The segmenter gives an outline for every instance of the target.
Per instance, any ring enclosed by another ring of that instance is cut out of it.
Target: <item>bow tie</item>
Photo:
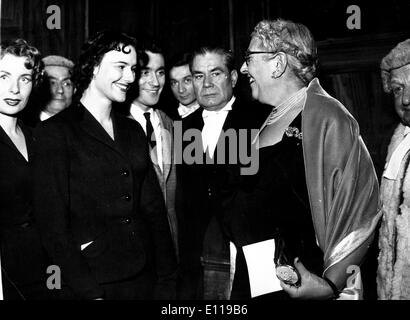
[[[226,109],[222,109],[217,111],[213,111],[203,110],[202,115],[203,119],[210,117],[215,117],[220,114],[226,112],[227,112],[232,109],[228,108]]]

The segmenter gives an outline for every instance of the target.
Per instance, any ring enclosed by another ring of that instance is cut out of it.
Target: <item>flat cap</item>
[[[62,56],[54,55],[50,55],[45,57],[41,60],[43,61],[45,66],[61,66],[65,67],[69,69],[73,69],[74,65],[74,63],[70,60]]]

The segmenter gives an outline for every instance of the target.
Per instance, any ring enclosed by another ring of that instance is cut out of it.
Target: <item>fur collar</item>
[[[408,152],[402,161],[399,173],[399,178],[396,180],[389,180],[382,177],[381,190],[381,196],[383,215],[379,238],[379,246],[380,250],[377,277],[378,293],[379,299],[392,299],[396,300],[401,299],[410,299],[410,169],[409,165],[410,159],[410,152]],[[387,162],[396,148],[404,138],[405,125],[399,124],[393,135],[388,149]]]

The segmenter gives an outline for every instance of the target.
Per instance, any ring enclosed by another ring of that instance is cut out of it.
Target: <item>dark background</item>
[[[166,58],[180,51],[187,51],[204,44],[219,44],[234,51],[238,68],[243,63],[242,54],[246,49],[249,42],[249,36],[257,22],[264,18],[272,19],[279,17],[303,23],[311,30],[318,43],[320,67],[318,76],[324,88],[332,95],[341,100],[357,119],[360,125],[362,134],[372,156],[379,177],[383,169],[386,150],[393,126],[397,120],[392,105],[392,98],[382,92],[379,70],[380,60],[399,42],[410,37],[409,1],[401,0],[391,0],[382,4],[369,1],[324,0],[299,2],[284,0],[271,1],[267,0],[210,0],[206,1],[186,0],[171,1],[149,0],[118,0],[112,1],[80,0],[1,0],[1,39],[22,37],[38,48],[44,55],[53,54],[64,55],[75,61],[79,55],[82,42],[97,31],[106,28],[115,28],[133,35],[147,35],[157,40],[165,50]],[[349,30],[346,25],[347,18],[351,15],[346,13],[346,8],[353,3],[361,8],[361,30]],[[46,11],[49,5],[58,5],[61,10],[61,29],[48,30],[46,23],[49,16]],[[244,77],[240,77],[237,91],[250,99],[249,87]],[[162,98],[170,98],[168,87]]]
[[[303,23],[311,30],[318,43],[320,67],[318,76],[323,87],[346,106],[359,122],[363,138],[371,154],[379,177],[382,172],[388,144],[397,119],[393,109],[392,97],[386,94],[382,90],[379,68],[380,61],[397,43],[410,37],[410,1],[392,0],[379,3],[372,1],[344,1],[328,0],[297,2],[286,0],[271,1],[267,0],[209,0],[205,1],[187,0],[162,1],[158,0],[120,0],[110,1],[82,0],[1,0],[1,39],[22,37],[38,48],[44,55],[55,54],[63,55],[75,61],[85,39],[99,30],[107,28],[116,28],[132,35],[148,35],[157,40],[165,50],[166,58],[180,51],[188,51],[202,44],[219,44],[234,51],[238,68],[243,63],[242,53],[246,50],[251,32],[258,21],[280,17]],[[346,13],[346,8],[353,3],[361,8],[361,30],[349,30],[346,25],[347,18],[351,15]],[[58,5],[61,10],[61,29],[48,30],[46,23],[49,16],[45,11],[49,5]],[[244,77],[240,77],[237,91],[250,99],[249,87]],[[373,283],[375,278],[374,267],[376,249],[372,249],[373,255],[370,276]],[[370,292],[369,298],[375,296],[374,286]],[[170,96],[168,88],[164,96],[167,100]]]

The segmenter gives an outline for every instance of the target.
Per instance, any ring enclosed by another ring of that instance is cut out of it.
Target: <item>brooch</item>
[[[285,129],[285,133],[287,137],[294,137],[299,139],[302,140],[302,133],[298,128],[294,127],[289,127]]]

